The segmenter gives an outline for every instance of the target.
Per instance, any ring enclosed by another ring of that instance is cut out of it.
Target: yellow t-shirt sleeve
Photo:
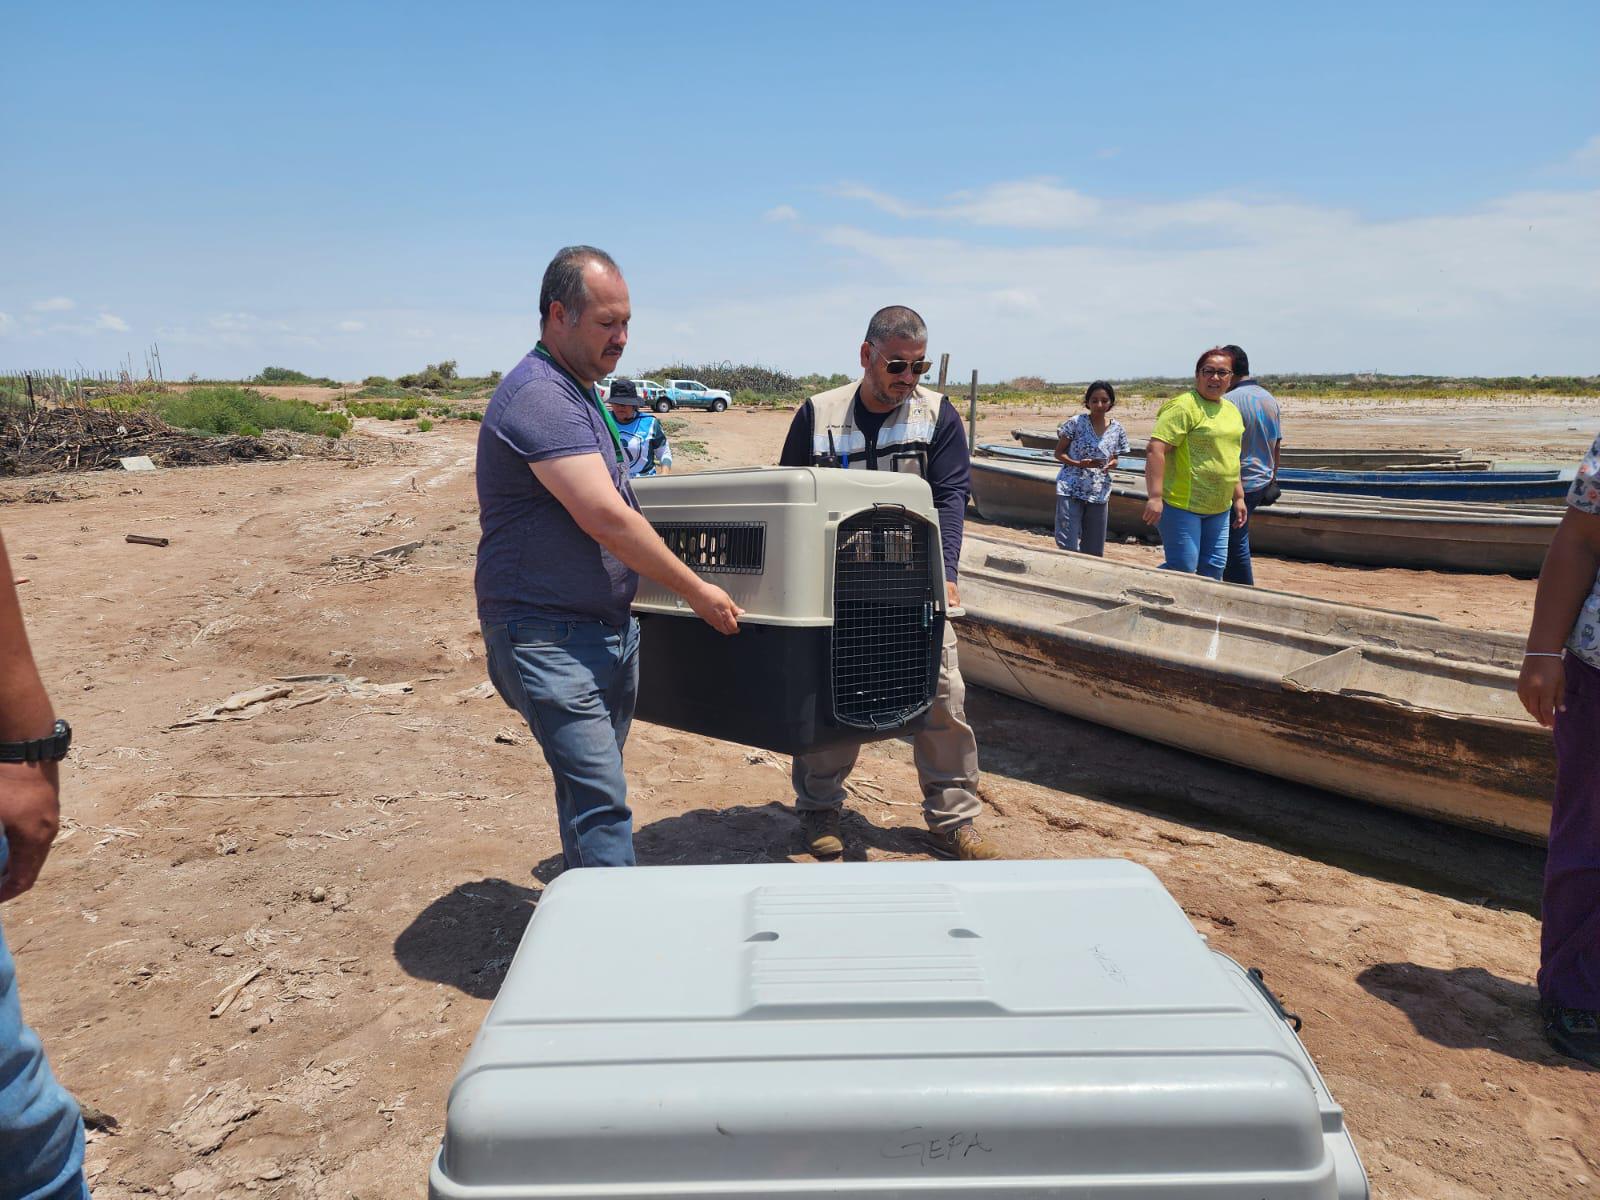
[[[1199,414],[1195,406],[1186,402],[1186,397],[1180,396],[1166,401],[1160,410],[1151,436],[1173,446],[1180,446],[1194,425]]]

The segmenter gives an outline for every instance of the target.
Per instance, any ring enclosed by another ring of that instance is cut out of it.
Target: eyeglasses
[[[1233,373],[1230,369],[1212,368],[1202,368],[1199,373],[1203,377],[1219,379],[1231,377]]]
[[[918,377],[927,372],[932,365],[930,360],[925,359],[909,360],[900,358],[890,359],[884,358],[875,345],[870,344],[873,354],[883,362],[887,372],[892,375],[899,375],[904,373],[910,368]]]

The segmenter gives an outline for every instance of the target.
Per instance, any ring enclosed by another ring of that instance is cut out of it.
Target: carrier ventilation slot
[[[698,572],[717,572],[735,574],[761,574],[764,570],[766,525],[761,522],[707,522],[703,523],[658,523],[653,526],[668,547],[682,562]]]
[[[834,717],[842,725],[875,730],[899,725],[929,706],[937,686],[939,646],[934,581],[943,577],[932,569],[933,556],[939,553],[935,526],[902,510],[874,509],[853,516],[840,523],[837,541],[832,648]]]

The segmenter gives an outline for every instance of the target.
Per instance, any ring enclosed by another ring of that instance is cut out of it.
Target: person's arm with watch
[[[3,537],[0,537],[0,828],[8,844],[9,862],[0,886],[0,904],[32,888],[59,828],[59,764],[71,740],[66,723],[57,721],[31,653]]]

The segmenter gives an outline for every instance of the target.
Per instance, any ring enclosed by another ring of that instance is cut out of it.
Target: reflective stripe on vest
[[[926,477],[927,455],[937,427],[942,395],[918,387],[907,400],[886,416],[876,440],[875,456],[879,469],[907,472]],[[866,435],[855,425],[855,398],[860,385],[859,381],[811,397],[813,422],[812,463],[817,466],[836,457],[842,461],[838,464],[850,469],[869,469]]]

